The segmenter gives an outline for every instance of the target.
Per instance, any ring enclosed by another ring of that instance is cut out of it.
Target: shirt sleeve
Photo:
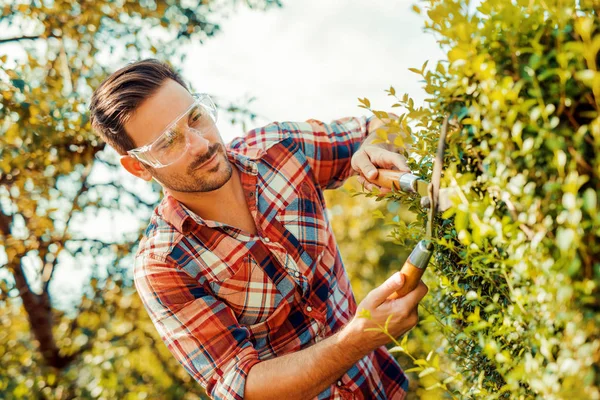
[[[144,256],[143,260],[137,260],[134,275],[134,282],[138,293],[152,321],[166,346],[177,360],[185,369],[206,391],[213,399],[243,399],[246,379],[250,368],[260,361],[257,353],[249,339],[249,332],[247,328],[240,326],[232,310],[223,302],[218,300],[206,291],[195,279],[172,263],[156,259],[151,256]]]
[[[289,137],[299,145],[309,164],[319,185],[324,189],[335,189],[342,185],[347,178],[357,174],[351,166],[351,160],[368,133],[368,124],[373,117],[347,117],[327,123],[312,119],[305,122],[276,122],[261,128],[248,132],[245,139],[246,145],[262,147],[269,143]]]

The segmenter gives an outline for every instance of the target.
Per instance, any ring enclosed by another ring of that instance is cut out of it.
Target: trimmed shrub
[[[436,251],[426,279],[432,289],[422,306],[427,312],[419,333],[420,347],[432,350],[426,358],[416,358],[414,371],[421,377],[436,378],[429,388],[443,389],[449,397],[476,398],[600,399],[600,217],[597,204],[600,191],[600,75],[598,71],[600,43],[600,1],[576,1],[484,0],[475,6],[456,0],[428,0],[413,9],[427,15],[426,30],[434,33],[448,58],[431,68],[411,69],[424,79],[429,105],[417,108],[408,96],[397,96],[393,87],[387,91],[406,111],[388,125],[388,132],[408,131],[415,139],[408,156],[413,171],[429,178],[443,117],[451,117],[442,186],[454,188],[453,208],[438,216],[433,239]],[[423,237],[426,214],[415,197],[395,192],[384,197],[402,204],[417,213],[419,223],[396,222],[396,236]],[[405,339],[394,350],[408,353]],[[433,332],[436,342],[429,341],[427,332]],[[384,117],[386,112],[371,110]]]

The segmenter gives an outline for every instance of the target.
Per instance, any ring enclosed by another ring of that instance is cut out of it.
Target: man
[[[302,123],[274,123],[255,130],[225,146],[215,124],[216,110],[207,95],[191,95],[180,77],[167,66],[155,60],[145,60],[125,66],[107,78],[93,94],[90,109],[93,129],[121,154],[121,165],[132,174],[147,181],[154,179],[162,185],[165,196],[154,213],[137,252],[134,271],[136,289],[166,346],[192,377],[200,383],[211,397],[218,399],[372,399],[403,399],[408,385],[405,375],[384,346],[390,339],[385,334],[364,329],[384,324],[390,314],[389,330],[396,338],[416,325],[418,303],[428,290],[423,283],[404,298],[393,300],[386,299],[404,284],[398,272],[370,293],[357,308],[369,311],[371,319],[356,317],[357,307],[326,213],[322,189],[339,187],[350,175],[369,173],[375,166],[408,170],[401,155],[371,143],[380,121],[350,118],[327,124],[312,120]]]

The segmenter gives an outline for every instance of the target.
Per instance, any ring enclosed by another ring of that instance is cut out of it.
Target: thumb
[[[353,167],[355,170],[363,175],[368,179],[375,179],[378,174],[377,168],[375,166],[372,162],[369,153],[369,147],[367,146],[359,150],[362,150],[356,153],[352,160]]]
[[[384,302],[387,298],[395,292],[402,288],[405,282],[405,276],[398,271],[391,276],[382,284],[378,287],[373,290],[373,300],[376,306],[378,306]]]

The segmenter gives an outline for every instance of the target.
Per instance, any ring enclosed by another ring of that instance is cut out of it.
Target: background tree
[[[91,221],[98,218],[127,220],[130,215],[146,220],[160,196],[157,188],[147,194],[132,185],[126,187],[117,172],[115,160],[93,133],[88,120],[87,105],[92,92],[107,75],[130,60],[154,56],[177,63],[185,59],[184,44],[205,41],[219,31],[218,21],[239,4],[264,9],[280,3],[276,0],[179,2],[173,1],[83,1],[54,0],[4,3],[0,20],[0,51],[9,47],[15,56],[0,53],[0,306],[0,392],[4,398],[197,398],[203,392],[173,359],[153,328],[131,287],[130,253],[143,228],[138,221],[108,238],[97,235]],[[56,270],[68,264],[92,266],[92,279],[78,305],[66,311],[57,307],[62,287],[53,284]],[[243,118],[253,116],[243,108],[221,104]]]

